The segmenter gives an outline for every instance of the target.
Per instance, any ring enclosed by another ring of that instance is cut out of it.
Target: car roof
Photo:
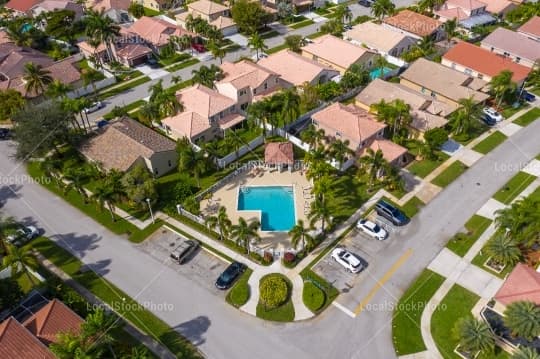
[[[351,265],[356,266],[360,264],[360,260],[350,252],[346,251],[345,251],[344,255],[343,255],[346,259]]]

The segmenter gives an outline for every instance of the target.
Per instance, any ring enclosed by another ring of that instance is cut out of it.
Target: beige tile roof
[[[94,161],[100,162],[105,169],[117,169],[121,171],[125,171],[129,169],[138,158],[149,158],[154,154],[159,152],[174,151],[176,148],[176,144],[168,138],[145,126],[129,118],[124,118],[105,127],[95,136],[91,138],[82,145],[80,150],[85,156]]]
[[[131,3],[131,0],[90,0],[86,2],[87,7],[98,11],[102,9],[106,11],[112,9],[123,10],[127,11]]]
[[[407,39],[409,40],[410,44],[416,44],[415,40],[405,35],[382,26],[382,25],[371,22],[364,22],[366,23],[359,24],[344,33],[344,37],[378,50],[379,51],[388,53],[401,42]]]
[[[432,114],[426,111],[414,110],[411,113],[412,120],[410,124],[411,127],[421,132],[424,132],[430,129],[443,127],[448,123],[448,119],[444,117]]]
[[[540,16],[534,16],[528,21],[519,28],[518,31],[524,34],[531,35],[535,37],[540,37]]]
[[[445,9],[441,9],[434,11],[434,14],[444,19],[454,19],[454,18],[460,21],[467,19],[470,17],[465,11],[460,8],[447,8]]]
[[[222,13],[230,8],[225,6],[209,0],[199,0],[188,4],[188,8],[196,11],[202,14],[208,15],[212,15],[218,13]]]
[[[78,42],[77,45],[80,49],[88,53],[95,54],[93,53],[97,50],[98,54],[100,52],[106,51],[106,47],[104,43],[100,43],[97,47],[97,49],[92,46],[86,41],[80,41],[82,42]]]
[[[323,126],[331,129],[335,131],[334,133],[326,133],[327,137],[336,137],[336,132],[340,132],[342,138],[350,141],[350,148],[356,150],[361,142],[376,134],[388,126],[383,123],[376,121],[373,115],[362,109],[352,105],[344,105],[340,103],[335,103],[311,115],[312,119]]]
[[[124,46],[120,48],[117,48],[116,53],[118,56],[123,58],[130,59],[134,59],[152,53],[151,49],[145,45],[141,44],[129,44],[129,43]]]
[[[257,88],[266,81],[273,75],[277,74],[259,65],[247,60],[243,60],[236,63],[225,62],[220,66],[224,73],[224,78],[218,83],[230,83],[237,89],[242,89],[248,87],[253,88]]]
[[[534,61],[540,58],[540,42],[526,37],[519,33],[500,27],[482,40],[482,45],[488,48],[493,47],[504,50],[516,56],[526,59]]]
[[[302,50],[341,67],[346,69],[356,62],[367,53],[374,53],[369,50],[353,44],[347,41],[331,35],[325,35],[312,41],[314,42],[302,48]]]
[[[451,5],[454,7],[458,7],[463,9],[469,11],[481,8],[486,6],[486,4],[477,0],[447,0],[446,3],[447,5]]]
[[[511,1],[507,0],[483,0],[484,3],[486,3],[486,11],[487,11],[494,14],[499,14],[505,12],[503,11],[507,10],[518,6]]]
[[[0,358],[21,359],[35,358],[44,359],[56,359],[55,355],[41,342],[13,317],[11,317],[0,323]]]
[[[313,60],[309,59],[289,50],[282,50],[258,61],[258,66],[259,65],[268,69],[275,73],[279,74],[282,79],[296,86],[303,84],[305,82],[310,82],[317,78],[323,71],[331,71],[334,75],[338,75],[340,73],[328,67],[324,66]]]
[[[294,155],[293,144],[290,142],[271,142],[266,144],[265,149],[265,163],[270,165],[293,164],[294,162]]]
[[[199,84],[178,91],[177,94],[177,98],[183,105],[186,111],[192,111],[207,119],[235,105],[235,101],[232,99],[223,95],[216,91]]]
[[[195,112],[191,111],[184,111],[174,116],[163,119],[162,123],[169,128],[174,131],[190,139],[211,128],[210,123],[208,117],[204,117]]]
[[[216,28],[220,30],[228,28],[236,25],[233,19],[228,17],[220,16],[218,18],[213,21],[210,22],[210,25],[216,26]]]
[[[245,117],[239,114],[235,113],[226,116],[218,120],[218,123],[221,129],[224,130],[232,127],[240,123],[245,120]]]
[[[167,44],[171,36],[180,36],[187,34],[194,36],[195,34],[188,31],[179,26],[170,23],[164,20],[158,18],[143,16],[134,22],[128,29],[131,32],[135,33],[145,40],[157,46],[161,46]]]
[[[461,99],[472,96],[478,103],[489,98],[487,94],[474,90],[474,88],[468,87],[472,84],[475,88],[487,86],[487,82],[473,78],[458,71],[446,67],[438,63],[433,62],[423,58],[420,58],[410,65],[408,69],[401,74],[401,78],[407,80],[425,88],[428,96],[432,90],[456,102]]]
[[[391,163],[407,153],[407,149],[389,140],[385,139],[376,139],[371,143],[369,147],[374,151],[382,150],[383,156],[386,161]],[[360,153],[360,157],[361,156],[365,155],[367,151],[365,149]]]
[[[383,19],[383,23],[387,24],[394,27],[423,37],[434,33],[442,24],[441,22],[427,16],[419,14],[410,10],[402,10],[396,15]]]

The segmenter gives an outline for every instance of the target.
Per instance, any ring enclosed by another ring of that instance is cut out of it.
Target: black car
[[[381,200],[375,204],[375,209],[378,215],[390,221],[393,225],[399,226],[406,225],[410,221],[408,217],[400,210],[394,206],[386,202]]]
[[[152,57],[147,60],[147,63],[150,67],[156,69],[154,68],[158,68],[160,67],[158,61],[154,58]]]
[[[3,140],[11,138],[11,130],[7,128],[0,128],[0,140]]]
[[[232,262],[221,274],[216,281],[215,285],[217,289],[224,290],[230,288],[235,281],[246,269],[246,265],[239,262]]]

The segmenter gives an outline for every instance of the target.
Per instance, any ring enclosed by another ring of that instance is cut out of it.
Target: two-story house
[[[230,9],[228,7],[213,1],[207,0],[199,0],[187,4],[187,11],[180,13],[175,17],[180,26],[186,27],[186,20],[190,15],[194,18],[200,18],[206,20],[209,24],[214,26],[226,36],[231,35],[237,32],[237,28],[235,23],[231,17]]]
[[[476,0],[447,0],[444,4],[440,6],[438,10],[434,11],[434,13],[440,21],[445,22],[449,20],[455,19],[458,21],[459,25],[467,29],[471,29],[472,27],[486,25],[494,22],[497,20],[486,11],[487,4]]]
[[[439,41],[445,38],[445,33],[443,29],[443,24],[442,22],[427,16],[415,12],[410,10],[403,10],[392,16],[383,19],[382,22],[383,27],[399,32],[415,39],[420,40],[425,37],[428,37],[434,41]]]
[[[540,41],[537,41],[521,33],[510,30],[500,27],[482,40],[481,45],[484,48],[496,53],[507,57],[519,64],[532,68],[535,64],[536,61],[540,59]]]

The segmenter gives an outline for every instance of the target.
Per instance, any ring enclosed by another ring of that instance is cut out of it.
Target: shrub
[[[263,305],[268,309],[276,308],[280,306],[286,302],[288,298],[288,286],[286,280],[279,275],[269,275],[262,278],[259,285],[260,293],[260,300]]]
[[[273,261],[273,256],[271,252],[264,252],[263,261],[266,264],[271,264]]]
[[[296,257],[297,256],[293,253],[291,252],[287,252],[284,254],[284,258],[283,258],[285,263],[293,263],[295,261]]]
[[[305,282],[303,290],[303,301],[307,308],[311,310],[312,312],[316,312],[324,305],[325,301],[325,295],[323,291],[311,282]]]
[[[255,252],[250,252],[249,256],[255,261],[261,263],[263,262],[263,257],[257,253]]]

